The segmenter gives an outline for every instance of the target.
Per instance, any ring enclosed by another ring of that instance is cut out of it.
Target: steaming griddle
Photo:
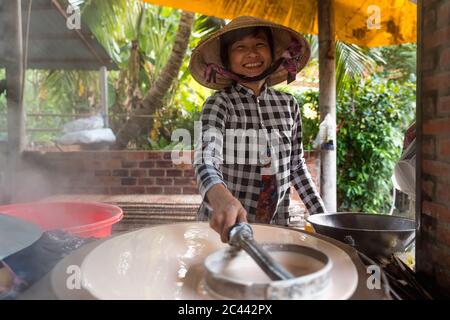
[[[65,258],[48,274],[26,292],[19,297],[19,299],[27,300],[30,299],[48,299],[52,300],[57,299],[95,299],[89,292],[82,287],[76,290],[71,290],[67,288],[66,283],[68,275],[67,271],[69,267],[75,265],[80,266],[87,255],[108,239],[103,239],[88,244],[77,250]],[[387,299],[388,297],[383,290],[369,290],[366,285],[367,278],[366,267],[359,258],[356,251],[352,248],[338,241],[319,235],[313,235],[318,239],[323,239],[343,250],[352,260],[356,268],[358,276],[358,284],[353,294],[349,299]],[[307,236],[308,233],[297,229],[299,237]],[[123,234],[119,234],[110,238],[112,239]]]

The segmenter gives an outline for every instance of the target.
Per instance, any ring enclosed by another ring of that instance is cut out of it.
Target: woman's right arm
[[[237,222],[246,222],[246,212],[239,201],[230,192],[227,188],[220,170],[220,166],[223,162],[223,144],[225,133],[225,124],[227,120],[227,107],[225,101],[217,94],[207,99],[203,107],[201,117],[202,133],[199,139],[196,143],[194,159],[194,167],[200,192],[204,202],[213,212],[210,222],[211,227],[220,234],[222,242],[227,242],[229,229],[233,225]]]

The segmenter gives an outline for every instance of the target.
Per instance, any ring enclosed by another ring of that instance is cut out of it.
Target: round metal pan
[[[324,295],[330,287],[331,281],[330,273],[332,266],[332,262],[326,254],[309,247],[290,244],[262,244],[263,249],[270,254],[283,253],[288,254],[293,260],[298,270],[302,270],[301,275],[290,270],[295,277],[291,279],[272,281],[267,277],[267,281],[254,275],[260,270],[245,251],[228,248],[220,250],[208,256],[205,260],[205,265],[207,272],[205,280],[206,288],[211,295],[223,299],[254,299],[258,300],[317,299]],[[234,275],[226,271],[231,269],[235,269]],[[245,273],[246,265],[252,274]]]
[[[416,224],[414,220],[396,216],[362,213],[347,213],[316,214],[309,217],[307,219],[317,233],[328,236],[352,246],[359,251],[372,258],[378,259],[389,258],[394,252],[403,252],[413,243],[415,238]]]

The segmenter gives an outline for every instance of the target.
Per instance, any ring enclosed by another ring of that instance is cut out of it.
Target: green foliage
[[[336,87],[337,97],[344,93],[346,82],[347,82],[356,77],[363,77],[375,73],[378,67],[386,64],[386,62],[382,52],[378,48],[374,49],[363,48],[357,45],[344,43],[346,42],[337,41],[335,54],[336,60]],[[318,42],[318,37],[309,35],[307,37],[311,47],[311,58],[309,65],[313,64],[318,68],[319,53]]]
[[[356,211],[378,213],[384,213],[389,211],[391,202],[392,184],[391,179],[395,162],[399,159],[404,132],[414,118],[415,104],[415,83],[407,82],[403,83],[379,78],[375,77],[359,81],[355,80],[347,83],[346,92],[339,100],[337,106],[337,123],[342,125],[337,135],[337,182],[339,211]]]
[[[348,44],[338,41],[336,44],[336,88],[337,96],[343,95],[346,88],[346,83],[357,77],[364,77],[376,72],[377,66],[382,65],[385,63],[381,55],[378,51],[360,47],[353,44]]]
[[[319,94],[318,90],[314,89],[309,89],[303,92],[297,91],[292,91],[289,93],[293,94],[299,104],[300,108],[302,123],[302,129],[303,145],[305,150],[313,150],[313,141],[317,135],[319,128],[320,121],[319,104]]]
[[[337,175],[338,211],[345,211],[382,213],[389,211],[391,202],[392,186],[391,178],[395,162],[399,159],[403,137],[405,131],[414,118],[415,106],[415,83],[389,80],[376,76],[363,80],[359,78],[345,81],[345,89],[337,102],[337,124],[340,128],[337,135]],[[299,103],[301,109],[303,133],[303,142],[305,150],[313,149],[312,143],[318,132],[320,123],[318,105],[319,94],[317,90],[309,89],[304,92],[289,90]]]
[[[153,128],[148,139],[150,145],[145,148],[154,149],[169,149],[179,143],[171,141],[171,133],[177,129],[185,129],[189,131],[192,137],[194,137],[194,123],[199,120],[202,106],[207,97],[214,92],[198,84],[192,77],[188,69],[189,61],[192,51],[197,45],[202,38],[206,37],[211,33],[217,30],[224,25],[224,21],[213,17],[201,16],[197,16],[194,24],[186,57],[180,69],[179,77],[166,96],[165,102],[161,109],[156,114],[157,117],[153,124]],[[186,149],[192,149],[194,142],[192,138],[191,144],[182,147]]]
[[[416,44],[401,44],[401,45],[376,48],[372,49],[372,51],[378,50],[378,52],[384,57],[382,58],[386,60],[386,64],[383,66],[383,70],[381,74],[384,77],[392,79],[397,79],[403,81],[411,79],[415,79],[416,69],[416,52],[417,48]]]

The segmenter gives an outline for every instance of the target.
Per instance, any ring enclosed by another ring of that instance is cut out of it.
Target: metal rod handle
[[[230,228],[229,239],[229,245],[245,250],[268,276],[269,276],[271,280],[287,280],[295,277],[276,261],[253,239],[253,231],[250,225],[246,223],[239,223]]]

